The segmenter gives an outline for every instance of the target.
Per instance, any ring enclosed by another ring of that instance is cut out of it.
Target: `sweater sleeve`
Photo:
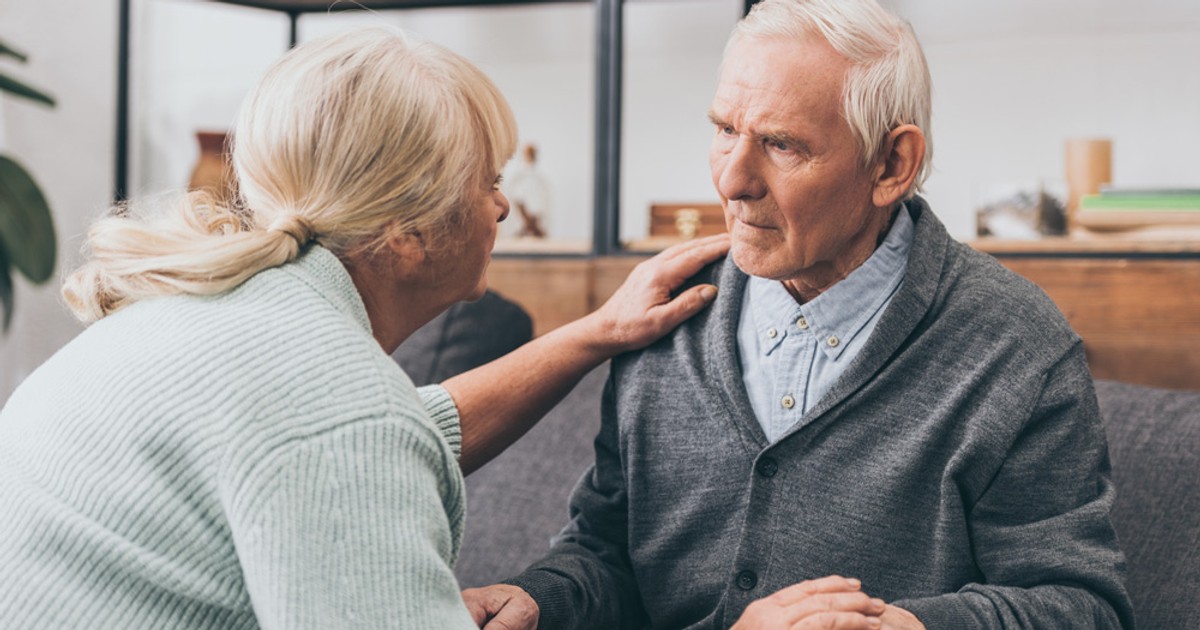
[[[440,385],[435,384],[418,388],[418,392],[427,412],[450,446],[456,458],[461,458],[461,427],[459,414],[455,403],[446,389]]]
[[[430,428],[417,420],[370,419],[351,422],[313,436],[297,437],[267,452],[235,490],[227,511],[242,574],[261,628],[377,628],[401,625],[415,628],[476,629],[463,602],[450,565],[454,553],[450,521],[461,499],[448,492],[447,471],[457,466]]]
[[[1030,628],[1133,628],[1131,603],[1124,587],[1124,563],[1109,516],[1114,497],[1106,441],[1094,392],[1081,344],[1077,344],[1046,374],[1040,399],[996,476],[968,515],[977,564],[984,578],[948,595],[892,602],[916,614],[929,630],[958,628],[1005,629]]]
[[[539,630],[635,628],[648,624],[642,605],[627,549],[627,506],[625,478],[619,454],[617,413],[614,400],[614,375],[610,374],[603,397],[601,430],[595,441],[595,463],[582,477],[570,500],[570,523],[556,539],[549,554],[516,577],[505,582],[518,586],[530,594],[540,608]]]

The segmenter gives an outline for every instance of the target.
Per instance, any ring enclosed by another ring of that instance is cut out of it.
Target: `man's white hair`
[[[877,162],[886,134],[901,124],[913,124],[925,135],[926,151],[912,190],[907,191],[908,196],[920,190],[929,173],[932,155],[931,120],[931,81],[927,64],[920,45],[910,24],[881,7],[875,0],[764,0],[755,5],[736,27],[725,49],[726,56],[735,43],[745,38],[778,39],[801,39],[818,35],[853,64],[845,79],[843,94],[843,115],[858,139],[860,152],[866,167]]]

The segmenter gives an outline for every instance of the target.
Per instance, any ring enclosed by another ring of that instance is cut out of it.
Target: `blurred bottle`
[[[198,159],[193,169],[188,185],[189,190],[205,190],[223,200],[232,201],[236,199],[236,182],[230,159],[226,132],[208,131],[197,131],[196,136],[200,151]]]

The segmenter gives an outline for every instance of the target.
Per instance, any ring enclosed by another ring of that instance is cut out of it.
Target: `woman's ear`
[[[890,207],[902,199],[914,184],[924,159],[926,148],[924,134],[919,128],[911,124],[896,126],[885,139],[880,161],[875,167],[876,184],[873,193],[873,202],[875,206],[883,208]]]
[[[409,231],[400,229],[394,225],[388,227],[388,235],[386,241],[386,246],[392,253],[396,255],[402,266],[408,269],[414,269],[420,266],[427,258],[427,252],[423,237],[419,231]]]

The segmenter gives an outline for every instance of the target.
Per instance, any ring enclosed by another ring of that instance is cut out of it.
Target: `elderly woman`
[[[610,304],[496,362],[437,386],[419,391],[387,355],[412,332],[455,301],[480,297],[497,226],[509,210],[498,175],[515,148],[515,124],[505,101],[484,74],[451,52],[386,30],[367,30],[304,44],[277,62],[248,97],[235,130],[234,160],[243,203],[232,209],[195,195],[170,212],[146,215],[125,209],[97,222],[89,236],[92,258],[63,287],[67,302],[91,326],[24,381],[0,414],[0,613],[5,628],[474,628],[451,571],[461,538],[464,514],[463,474],[486,461],[527,429],[587,371],[615,353],[646,345],[712,300],[714,287],[693,287],[672,299],[671,291],[727,247],[719,238],[671,252],[638,269]]]

